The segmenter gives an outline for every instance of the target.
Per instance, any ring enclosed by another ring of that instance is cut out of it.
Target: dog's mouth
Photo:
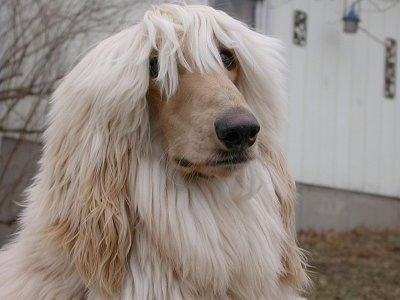
[[[193,166],[194,164],[191,162],[183,158],[175,158],[174,160],[177,165],[184,168],[188,168]]]
[[[231,153],[225,153],[223,152],[218,155],[217,159],[209,161],[208,165],[212,166],[216,166],[235,165],[243,164],[251,160],[251,158],[247,152]]]
[[[179,166],[185,168],[191,168],[202,165],[210,167],[227,166],[231,166],[240,165],[246,163],[254,158],[246,152],[230,153],[232,152],[218,152],[215,158],[209,160],[204,163],[195,163],[188,160],[184,158],[175,158],[175,163]]]

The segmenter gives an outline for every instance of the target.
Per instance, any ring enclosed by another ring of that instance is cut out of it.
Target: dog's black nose
[[[257,135],[260,129],[260,125],[254,115],[246,110],[242,109],[236,109],[225,113],[221,116],[217,118],[214,124],[216,133],[219,140],[230,150],[237,151],[241,151],[246,149],[254,144],[256,140]]]

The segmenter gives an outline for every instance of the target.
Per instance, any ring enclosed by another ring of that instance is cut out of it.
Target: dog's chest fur
[[[276,294],[279,278],[283,269],[281,262],[281,247],[285,238],[281,221],[278,202],[267,170],[258,162],[254,163],[245,171],[235,178],[215,182],[206,180],[195,183],[186,183],[177,177],[160,177],[162,165],[149,161],[142,166],[141,176],[135,179],[137,210],[139,218],[130,260],[130,270],[124,292],[135,299],[226,299],[263,299],[277,299],[281,296]],[[263,177],[259,176],[259,172],[264,173]],[[149,180],[153,184],[145,184]],[[239,192],[245,190],[245,194]]]

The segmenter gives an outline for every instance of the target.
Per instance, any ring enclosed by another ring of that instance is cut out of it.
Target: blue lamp
[[[353,6],[350,11],[343,17],[344,25],[344,32],[347,33],[356,33],[358,28],[358,23],[360,22],[360,18],[358,14],[356,12]]]

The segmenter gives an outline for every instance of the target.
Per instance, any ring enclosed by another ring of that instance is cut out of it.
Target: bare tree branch
[[[0,136],[11,136],[18,139],[11,149],[9,157],[4,157],[0,152],[0,207],[6,196],[14,192],[14,188],[8,189],[6,193],[1,192],[2,185],[11,167],[13,157],[23,142],[23,138],[33,139],[39,137],[43,130],[43,113],[47,108],[48,99],[59,81],[73,62],[72,57],[99,39],[114,32],[127,22],[127,18],[135,8],[134,3],[141,1],[119,0],[114,1],[100,0],[51,0],[1,0],[0,5]],[[15,219],[11,219],[6,222],[12,224]],[[21,181],[19,176],[15,181]]]

